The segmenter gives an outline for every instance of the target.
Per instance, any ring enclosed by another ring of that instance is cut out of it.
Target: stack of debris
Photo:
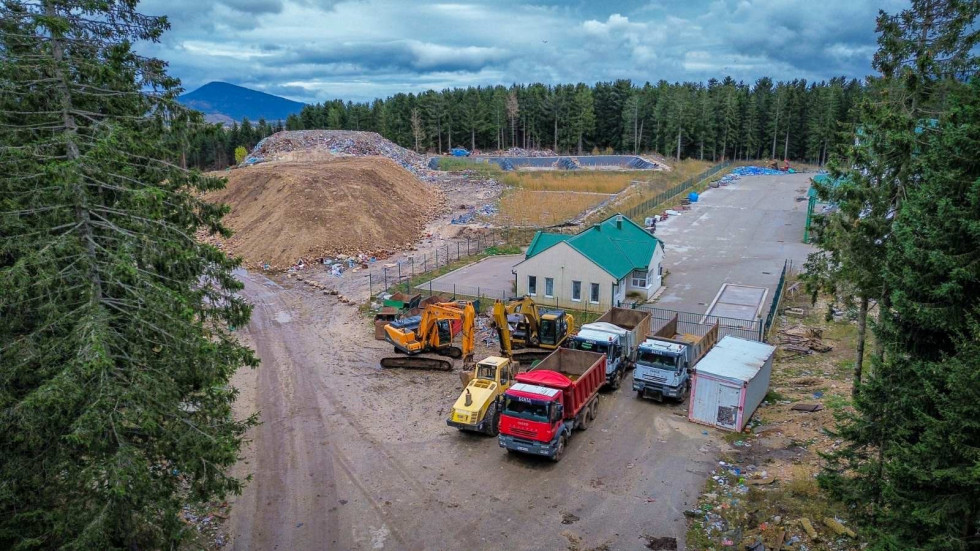
[[[280,131],[259,142],[248,157],[243,161],[243,165],[250,165],[267,161],[289,159],[287,154],[295,151],[314,152],[327,152],[336,156],[379,156],[389,158],[420,178],[429,176],[424,157],[412,151],[397,145],[374,132],[329,130]]]
[[[530,157],[554,157],[558,155],[553,150],[547,149],[526,149],[518,147],[513,147],[506,150],[488,153],[487,155],[492,156]]]
[[[792,354],[789,358],[812,354],[813,352],[826,353],[833,349],[822,341],[822,329],[810,328],[801,325],[792,328],[779,331],[779,345],[781,349]]]

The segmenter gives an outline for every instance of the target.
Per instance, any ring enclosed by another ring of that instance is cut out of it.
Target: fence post
[[[372,276],[370,272],[366,275],[368,275],[369,281],[369,297],[373,297],[373,287]]]
[[[457,241],[457,260],[460,260],[460,243],[461,242]]]
[[[411,269],[412,277],[414,280],[415,275],[414,268],[414,256],[412,256],[411,259]]]
[[[401,261],[398,261],[397,263],[398,275],[398,281],[400,285],[402,281],[401,269],[400,266],[401,265]],[[405,291],[408,292],[408,290]]]

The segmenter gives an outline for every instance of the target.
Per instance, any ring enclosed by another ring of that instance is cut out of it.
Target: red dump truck
[[[545,456],[557,462],[563,455],[567,441],[574,429],[585,430],[595,418],[598,410],[598,391],[606,381],[606,355],[590,352],[562,348],[557,350],[529,371],[516,375],[516,381],[503,396],[503,408],[500,416],[498,442],[509,451]]]

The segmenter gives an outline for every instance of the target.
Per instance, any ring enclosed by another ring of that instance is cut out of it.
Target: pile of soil
[[[235,232],[231,238],[218,241],[218,245],[234,255],[243,257],[247,265],[254,268],[266,265],[275,270],[286,269],[302,258],[309,262],[316,258],[364,254],[383,257],[388,252],[411,247],[419,238],[425,226],[442,209],[443,199],[438,189],[422,182],[387,158],[374,157],[348,158],[269,162],[222,173],[228,180],[227,188],[207,195],[209,201],[228,204],[231,208],[223,223]]]

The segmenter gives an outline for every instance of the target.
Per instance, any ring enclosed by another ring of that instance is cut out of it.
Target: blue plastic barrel
[[[698,202],[699,196],[697,192],[691,192],[688,196],[689,201],[692,203]]]

